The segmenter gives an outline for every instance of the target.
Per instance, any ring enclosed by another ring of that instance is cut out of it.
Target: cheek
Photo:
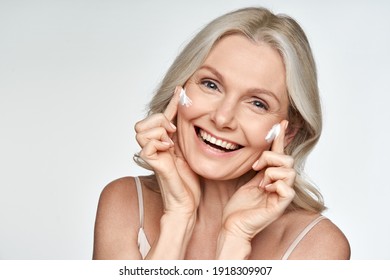
[[[273,142],[269,143],[265,139],[269,131],[275,123],[270,120],[266,120],[268,121],[256,122],[248,122],[245,124],[241,126],[243,130],[245,133],[249,146],[253,147],[254,149],[262,151],[270,149],[272,143]]]
[[[192,105],[187,107],[188,106],[184,106],[180,104],[179,103],[178,112],[178,116],[180,116],[180,119],[185,120],[189,120],[195,118],[197,114],[197,109],[195,105],[193,103]]]
[[[209,110],[210,110],[211,105],[205,97],[199,94],[187,94],[188,98],[192,101],[190,105],[183,105],[179,102],[178,109],[178,114],[180,114],[181,115],[183,119],[187,119],[187,120],[191,119],[196,118],[204,114]]]

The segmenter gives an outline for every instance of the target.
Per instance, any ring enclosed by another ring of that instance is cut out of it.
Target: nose
[[[211,119],[214,123],[217,128],[222,130],[223,129],[229,129],[234,130],[237,126],[237,120],[236,116],[237,106],[237,101],[233,100],[229,100],[228,98],[224,98],[217,103],[216,106],[215,110],[211,113]]]

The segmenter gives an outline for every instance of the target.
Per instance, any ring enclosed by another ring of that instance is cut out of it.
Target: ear
[[[285,148],[291,143],[298,132],[300,130],[301,126],[296,124],[289,124],[289,125],[285,134],[284,142],[284,146]]]

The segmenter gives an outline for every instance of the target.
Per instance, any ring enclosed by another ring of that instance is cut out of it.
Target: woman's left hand
[[[257,171],[262,170],[247,183],[238,189],[228,202],[224,209],[222,230],[224,233],[249,242],[254,236],[282,215],[284,211],[294,198],[295,192],[293,189],[296,173],[293,167],[294,162],[292,157],[284,154],[284,143],[285,133],[288,123],[287,121],[282,121],[280,133],[273,142],[271,151],[264,151],[258,161],[253,165],[253,169]]]

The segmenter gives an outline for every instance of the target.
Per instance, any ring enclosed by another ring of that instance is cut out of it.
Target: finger
[[[172,145],[174,144],[172,140],[168,135],[166,130],[162,127],[156,127],[151,129],[150,129],[136,134],[136,139],[138,143],[141,147],[142,148],[150,141],[154,139]]]
[[[281,167],[292,168],[294,164],[294,160],[291,156],[283,154],[276,153],[272,151],[264,151],[259,159],[252,167],[253,169],[257,171],[262,169],[268,166],[277,166]]]
[[[276,193],[279,197],[278,201],[282,203],[280,206],[284,208],[288,206],[293,199],[295,195],[295,191],[289,185],[282,181],[278,181],[274,183],[266,186],[265,185],[265,189],[269,192]]]
[[[172,121],[175,117],[177,113],[179,100],[180,99],[179,95],[182,88],[178,86],[175,89],[173,96],[165,110],[163,114],[164,114],[166,118],[170,121]]]
[[[264,176],[261,184],[260,187],[263,187],[274,183],[278,181],[282,181],[284,182],[292,188],[294,184],[296,176],[296,174],[295,170],[291,168],[272,167],[270,168],[266,168],[268,169],[264,172]]]
[[[249,186],[247,187],[255,186],[259,186],[261,184],[264,174],[263,172],[257,172],[253,178],[252,178],[246,183],[241,187]]]
[[[280,154],[283,154],[284,152],[284,145],[285,133],[288,125],[288,121],[286,120],[284,120],[280,123],[281,127],[280,132],[278,136],[274,139],[271,149],[271,151],[276,152]]]
[[[150,164],[150,160],[154,160],[158,159],[158,153],[161,152],[167,151],[170,147],[167,143],[163,142],[153,139],[147,143],[141,151],[140,153],[140,157],[148,163]]]
[[[161,114],[154,114],[136,123],[134,127],[136,133],[140,133],[150,129],[152,129],[156,127],[162,127],[167,131],[171,133],[172,133],[176,131],[176,127],[164,116],[166,115],[159,113]]]

